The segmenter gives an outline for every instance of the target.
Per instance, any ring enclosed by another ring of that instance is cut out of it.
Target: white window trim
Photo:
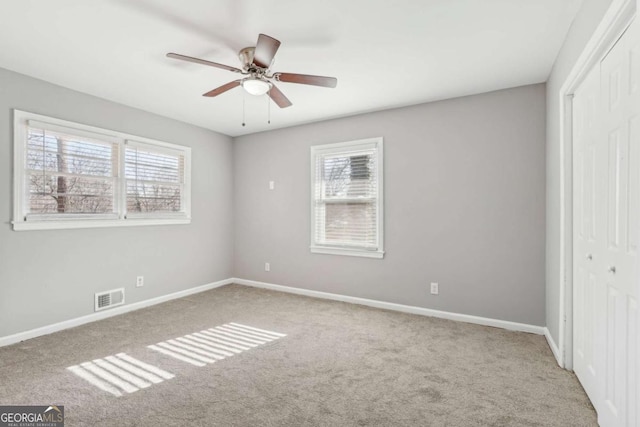
[[[14,153],[13,218],[12,223],[14,231],[92,228],[164,225],[182,225],[191,223],[191,148],[179,145],[77,123],[14,109]],[[81,136],[99,136],[103,141],[119,143],[120,149],[117,192],[115,200],[116,214],[70,214],[60,217],[53,215],[39,215],[37,220],[26,221],[24,208],[26,188],[25,147],[27,124],[45,124],[49,129],[57,129]],[[127,218],[125,197],[126,193],[124,172],[125,150],[127,142],[131,143],[149,145],[161,151],[185,153],[184,172],[185,176],[183,200],[184,212],[176,213],[153,213],[132,215]]]
[[[384,255],[384,184],[383,137],[376,137],[359,140],[336,143],[311,146],[310,155],[310,248],[311,253],[353,256],[382,259]],[[377,196],[377,227],[378,247],[374,250],[369,250],[362,248],[340,247],[319,245],[315,244],[315,184],[316,172],[315,168],[317,155],[327,152],[336,153],[343,152],[347,152],[361,148],[371,147],[373,144],[377,149],[377,173],[378,177]]]

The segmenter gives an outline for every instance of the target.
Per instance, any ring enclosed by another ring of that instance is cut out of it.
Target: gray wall
[[[560,160],[561,156],[560,137],[560,127],[559,92],[573,66],[610,5],[612,0],[585,0],[571,27],[555,63],[547,84],[547,110],[546,189],[547,200],[546,223],[546,323],[552,337],[558,344],[560,323],[559,319],[560,299],[560,264],[562,255],[560,245],[561,236],[560,231],[561,191]],[[566,158],[570,158],[571,146],[566,146],[565,151]]]
[[[329,121],[236,138],[235,143],[229,137],[0,69],[0,294],[0,337],[93,313],[94,292],[125,286],[128,304],[234,276],[285,285],[539,325],[544,325],[544,173],[545,85],[537,85]],[[13,108],[189,146],[193,148],[193,220],[191,225],[16,232],[11,230],[13,129],[11,112]],[[309,253],[309,146],[374,136],[385,137],[385,258],[381,260]],[[440,282],[440,296],[429,296],[428,285],[432,281]],[[135,288],[136,275],[145,275],[145,287]],[[268,190],[268,180],[275,180],[276,190]],[[271,262],[271,273],[264,272],[264,262]]]
[[[235,276],[240,278],[538,325],[545,324],[544,264],[545,226],[545,84],[540,84],[439,102],[334,120],[235,138],[234,144],[235,222]],[[381,260],[309,253],[309,149],[311,145],[352,140],[377,136],[385,137],[385,258]],[[431,281],[440,282],[440,296],[430,296],[428,286]],[[268,180],[275,180],[275,191],[268,190]],[[264,262],[271,262],[271,272],[264,272]]]
[[[233,248],[232,141],[230,137],[73,91],[25,76],[0,69],[0,337],[93,313],[94,292],[125,286],[127,303],[131,303],[232,277]],[[193,162],[192,203],[192,224],[186,225],[43,231],[12,231],[10,223],[12,212],[12,173],[13,139],[12,112],[14,108],[192,147]],[[145,287],[135,288],[136,275],[145,275]]]

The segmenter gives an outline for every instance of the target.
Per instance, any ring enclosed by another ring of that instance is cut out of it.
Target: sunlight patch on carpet
[[[232,322],[212,328],[148,346],[148,348],[173,358],[195,366],[201,367],[265,344],[287,336],[282,334]]]
[[[108,356],[103,359],[97,359],[68,367],[67,369],[79,377],[100,389],[118,397],[123,395],[123,392],[128,393],[132,393],[139,390],[164,381],[173,378],[173,374],[134,358],[124,353],[119,353],[114,356]]]

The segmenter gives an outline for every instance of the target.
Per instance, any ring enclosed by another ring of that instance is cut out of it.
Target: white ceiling
[[[0,5],[0,66],[69,88],[163,115],[233,136],[314,121],[546,81],[560,46],[583,0],[181,0],[1,0]],[[165,58],[166,52],[176,52],[238,67],[237,50],[254,44],[260,32],[282,41],[271,70],[338,77],[337,89],[282,83],[277,84],[294,105],[282,110],[271,104],[271,125],[267,125],[267,97],[244,96],[240,87],[212,99],[200,95],[239,76],[228,71]],[[243,96],[246,100],[246,127],[241,127]]]

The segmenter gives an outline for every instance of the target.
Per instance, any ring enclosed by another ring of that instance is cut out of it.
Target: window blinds
[[[377,147],[370,144],[364,148],[348,150],[319,150],[315,155],[314,216],[314,245],[355,248],[370,250],[378,250],[378,168]]]
[[[14,109],[14,157],[13,230],[33,230],[169,224],[190,224],[191,179],[191,147],[169,143],[26,112]]]
[[[130,141],[127,141],[125,153],[126,202],[128,214],[145,213],[177,213],[185,211],[183,204],[185,169],[185,154],[176,150],[164,149]]]
[[[118,158],[118,144],[106,138],[86,133],[79,135],[74,132],[67,132],[63,127],[49,126],[31,120],[27,125],[25,179],[28,193],[25,202],[25,216],[55,214],[87,214],[91,215],[108,214],[115,214],[116,209],[115,198],[117,182]]]

